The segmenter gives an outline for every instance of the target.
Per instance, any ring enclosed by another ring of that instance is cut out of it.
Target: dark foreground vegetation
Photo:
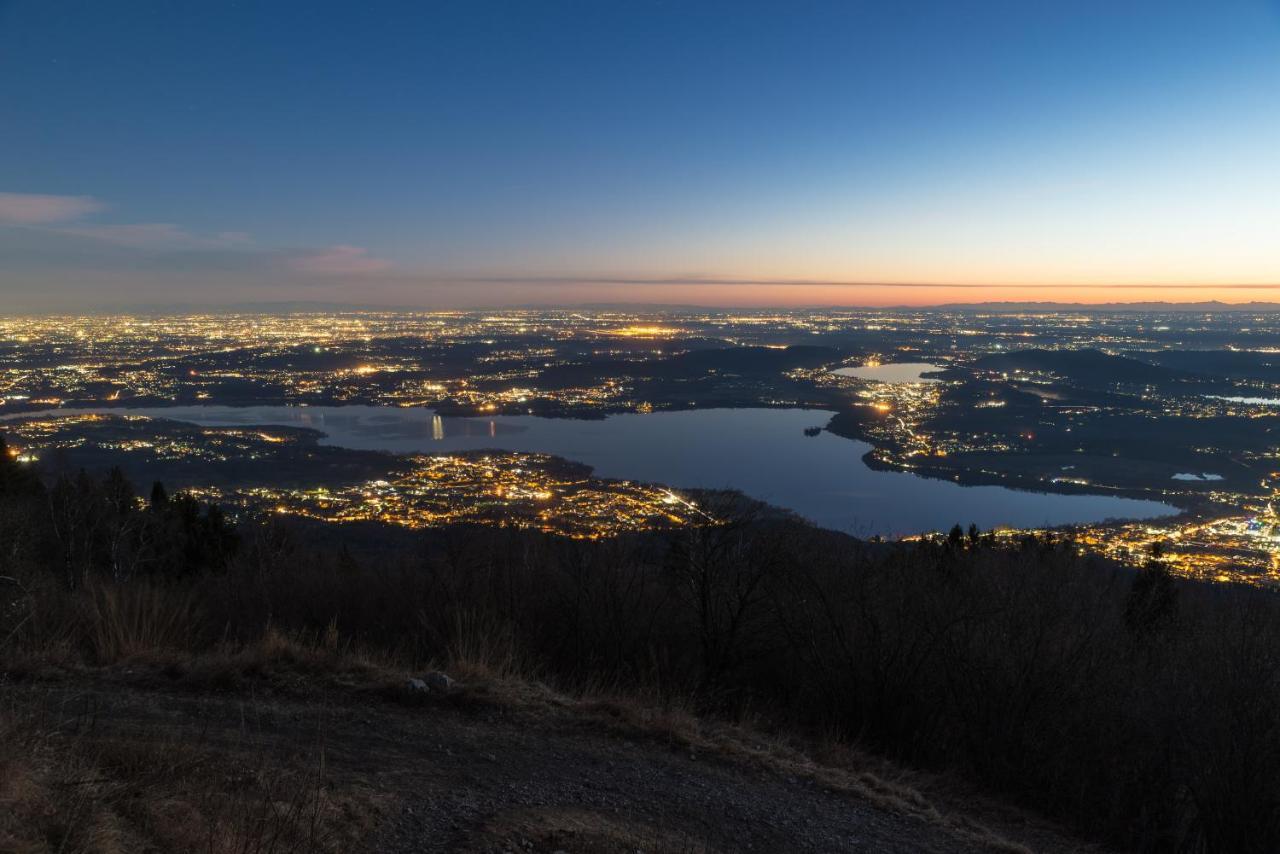
[[[302,636],[412,668],[461,660],[572,692],[608,690],[784,732],[834,737],[920,767],[958,771],[992,792],[1069,823],[1081,833],[1133,851],[1280,851],[1280,602],[1257,590],[1176,583],[1155,566],[1137,575],[1081,556],[1069,542],[1032,537],[1010,548],[972,531],[911,546],[867,543],[783,519],[736,514],[725,524],[598,542],[580,542],[504,529],[450,529],[423,536],[391,552],[344,548],[305,529],[258,519],[232,526],[217,511],[156,489],[140,501],[122,475],[75,476],[43,483],[0,451],[0,671],[15,679],[52,663],[89,668],[164,654],[198,655],[250,647],[268,636]]]

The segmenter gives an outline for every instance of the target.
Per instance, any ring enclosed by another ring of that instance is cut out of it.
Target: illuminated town
[[[528,528],[575,538],[594,539],[622,533],[678,526],[710,518],[693,502],[671,490],[625,482],[593,480],[584,473],[564,472],[547,456],[516,454],[459,456],[422,456],[410,458],[411,468],[386,480],[381,479],[343,488],[286,489],[263,487],[235,491],[197,490],[197,496],[218,503],[239,504],[333,523],[380,522],[411,528],[425,528],[464,523]]]
[[[316,445],[313,431],[284,428],[212,428],[138,416],[87,414],[20,419],[7,423],[11,455],[20,462],[34,464],[43,459],[56,467],[60,457],[75,454],[76,462],[96,468],[116,464],[175,485],[195,497],[236,511],[281,514],[334,523],[379,522],[410,528],[428,528],[456,524],[476,524],[527,528],[584,540],[715,520],[688,497],[663,487],[591,477],[589,468],[544,455],[490,452],[469,454],[396,456],[355,452]]]
[[[1038,492],[1103,495],[1160,501],[1181,511],[1170,519],[1080,526],[1074,535],[1082,546],[1132,564],[1145,563],[1154,549],[1182,575],[1270,584],[1280,580],[1275,501],[1280,442],[1274,431],[1280,417],[1280,323],[1273,314],[1228,313],[826,310],[822,311],[567,310],[475,312],[317,312],[164,316],[11,317],[0,319],[0,418],[19,460],[43,467],[86,444],[86,431],[111,412],[114,436],[97,435],[88,462],[108,466],[113,455],[182,464],[181,485],[229,506],[295,514],[329,522],[380,521],[413,528],[462,522],[518,525],[582,538],[681,524],[703,518],[696,505],[664,487],[593,479],[565,461],[531,454],[359,456],[345,460],[293,428],[256,426],[126,431],[132,408],[209,405],[314,407],[351,405],[427,409],[449,419],[526,415],[577,418],[709,408],[794,408],[826,413],[826,432],[869,443],[867,466],[967,484],[991,484]],[[277,482],[254,482],[243,461],[274,459],[282,447],[295,456]],[[922,365],[919,374],[882,381],[874,373],[903,363]],[[215,478],[199,464],[226,464]]]
[[[1165,524],[1135,523],[1083,528],[1073,533],[1077,542],[1085,548],[1132,565],[1141,566],[1152,560],[1162,561],[1179,575],[1204,581],[1249,583],[1264,586],[1280,586],[1280,519],[1270,501],[1253,514]]]

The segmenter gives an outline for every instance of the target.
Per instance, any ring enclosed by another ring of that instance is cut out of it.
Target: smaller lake
[[[941,380],[924,376],[923,374],[944,370],[943,367],[927,363],[906,362],[875,365],[846,367],[833,370],[833,374],[871,381],[896,384],[917,383],[935,383]]]
[[[1228,402],[1239,403],[1249,405],[1272,406],[1280,407],[1280,399],[1268,398],[1209,395],[1208,397]]]
[[[216,406],[92,410],[118,414],[130,413],[213,426],[274,424],[318,429],[326,434],[324,444],[401,453],[430,453],[490,449],[547,453],[590,465],[600,477],[656,482],[684,488],[730,488],[797,513],[819,525],[863,536],[878,534],[889,537],[976,523],[980,527],[1036,527],[1101,521],[1112,518],[1150,518],[1178,512],[1163,503],[1104,496],[1024,492],[996,486],[969,486],[897,472],[871,470],[861,459],[871,445],[825,432],[809,438],[804,428],[825,425],[831,412],[793,409],[714,409],[615,415],[599,420],[550,419],[531,416],[500,416],[489,418],[444,418],[427,409],[353,405],[344,407]]]

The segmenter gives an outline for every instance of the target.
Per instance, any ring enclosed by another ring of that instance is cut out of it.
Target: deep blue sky
[[[41,307],[92,297],[97,303],[317,298],[430,305],[624,299],[730,303],[915,302],[954,298],[1156,298],[1154,291],[1040,285],[1249,284],[1251,289],[1177,291],[1174,297],[1271,298],[1280,274],[1280,13],[1276,2],[703,3],[603,2],[81,2],[0,0],[0,293],[14,304]],[[879,288],[785,284],[719,285],[717,279],[1018,285],[1000,288]]]

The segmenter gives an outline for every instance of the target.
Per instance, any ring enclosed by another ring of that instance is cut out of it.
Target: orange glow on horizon
[[[1031,302],[1091,304],[1159,302],[1178,303],[1216,302],[1235,304],[1258,302],[1280,302],[1280,285],[1048,285],[888,284],[732,283],[703,282],[691,283],[597,284],[574,282],[540,286],[540,302],[547,304],[577,304],[597,302],[757,308],[822,306],[857,307],[930,306],[995,302]],[[518,302],[518,288],[493,288],[489,293],[490,305]]]

